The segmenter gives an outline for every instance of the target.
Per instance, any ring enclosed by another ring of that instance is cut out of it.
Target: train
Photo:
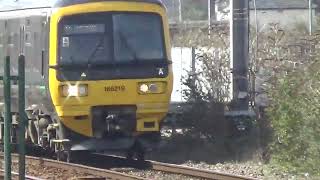
[[[161,139],[160,131],[164,120],[168,112],[173,85],[173,77],[169,26],[165,5],[159,0],[54,0],[48,1],[26,0],[0,2],[0,75],[3,75],[3,59],[9,55],[11,59],[11,74],[17,73],[17,60],[19,55],[24,55],[26,60],[26,114],[28,118],[28,124],[26,128],[26,142],[42,148],[57,155],[58,159],[69,160],[72,152],[90,152],[113,151],[125,152],[128,158],[134,158],[143,159],[146,152],[157,147]],[[13,84],[11,97],[13,120],[13,124],[18,122],[18,95],[17,85]],[[0,109],[3,113],[4,98],[3,93],[3,86],[0,86]],[[3,117],[1,124],[0,142],[3,138]],[[17,130],[13,129],[13,135]]]

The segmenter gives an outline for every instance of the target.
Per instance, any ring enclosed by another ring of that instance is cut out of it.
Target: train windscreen
[[[64,17],[59,23],[59,49],[57,62],[60,67],[66,67],[64,71],[64,77],[68,80],[75,80],[75,69],[85,69],[87,73],[93,72],[97,75],[88,79],[105,79],[106,73],[110,73],[108,77],[115,76],[111,72],[110,67],[117,66],[118,71],[124,71],[125,67],[129,65],[132,69],[135,65],[137,70],[142,67],[154,63],[164,63],[168,60],[165,50],[164,36],[162,20],[159,15],[151,13],[92,13],[88,14],[84,14]],[[137,74],[129,74],[114,78],[132,78],[137,76]],[[67,67],[73,67],[73,71],[67,69]],[[150,76],[151,72],[147,75]],[[140,74],[139,76],[145,77]]]
[[[158,15],[152,14],[143,14],[117,13],[117,14],[91,15],[80,15],[83,17],[72,16],[63,20],[61,27],[62,27],[60,35],[60,57],[58,63],[61,65],[67,65],[71,64],[76,65],[98,65],[118,63],[128,63],[132,62],[165,59],[161,19]]]

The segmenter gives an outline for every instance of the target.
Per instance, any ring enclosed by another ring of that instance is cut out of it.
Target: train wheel
[[[57,154],[57,160],[60,161],[68,162],[68,164],[71,160],[71,155],[70,151],[58,151]]]
[[[66,162],[70,163],[71,161],[71,153],[72,152],[69,151],[65,152],[66,156]]]
[[[4,145],[1,141],[0,146],[0,152],[4,152]]]
[[[127,152],[126,158],[129,160],[133,160],[134,158],[135,156],[137,160],[140,161],[144,161],[145,159],[145,152],[143,148],[140,143],[135,143]]]
[[[137,160],[140,161],[145,161],[145,155],[144,151],[139,151],[135,154],[137,155]]]
[[[27,131],[30,138],[33,144],[38,144],[38,133],[35,125],[34,120],[29,120],[28,123]]]
[[[62,151],[58,151],[56,154],[58,162],[59,161],[63,161],[64,157],[63,159],[63,152]]]
[[[134,149],[132,148],[130,148],[127,152],[126,156],[127,160],[133,160],[134,154]]]

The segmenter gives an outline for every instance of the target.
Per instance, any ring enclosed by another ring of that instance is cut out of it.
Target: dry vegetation
[[[308,174],[319,177],[320,151],[320,146],[318,142],[320,137],[320,127],[318,120],[320,113],[319,100],[320,78],[318,53],[320,49],[320,38],[317,34],[310,36],[300,28],[289,30],[284,30],[276,24],[272,24],[267,32],[259,32],[258,37],[258,43],[256,43],[256,35],[251,32],[250,65],[251,96],[254,101],[254,108],[258,116],[253,122],[254,127],[249,139],[254,142],[255,153],[268,164],[267,168],[270,173],[279,172],[300,175]],[[181,30],[180,35],[173,37],[174,46],[195,47],[201,49],[196,56],[196,60],[201,69],[189,74],[183,81],[189,88],[185,91],[186,99],[194,104],[183,111],[181,119],[187,132],[197,139],[204,136],[208,139],[215,140],[217,136],[228,137],[225,130],[226,122],[221,111],[228,106],[227,100],[229,77],[229,41],[228,26],[217,26],[212,28],[212,33],[209,38],[207,30]]]

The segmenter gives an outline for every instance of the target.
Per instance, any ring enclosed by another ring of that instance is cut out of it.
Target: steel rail
[[[44,166],[51,167],[68,170],[75,170],[84,173],[91,174],[95,176],[104,177],[110,179],[133,180],[147,180],[144,178],[130,175],[114,171],[103,169],[86,166],[72,163],[67,163],[65,162],[48,159],[37,157],[26,156],[26,163],[28,164]],[[18,161],[18,155],[16,154],[12,154],[12,157],[14,161]],[[1,153],[0,152],[0,157],[4,157],[5,156]]]
[[[255,178],[251,178],[237,175],[224,173],[207,170],[198,169],[198,168],[189,167],[173,164],[164,163],[152,161],[147,161],[150,162],[152,164],[152,168],[155,170],[160,171],[171,173],[181,174],[195,177],[208,179],[215,180],[256,180]]]
[[[173,164],[159,162],[147,160],[146,163],[149,163],[152,170],[159,171],[167,173],[177,174],[207,179],[214,180],[256,180],[258,179],[254,178],[242,176],[231,174],[219,172],[208,170],[204,170],[196,168],[184,166]],[[124,160],[126,160],[126,158],[119,156],[110,155],[106,155],[98,153],[95,153],[96,155],[117,158]]]
[[[37,177],[26,175],[25,178],[27,180],[45,180]],[[5,171],[2,169],[0,169],[0,179],[4,179],[4,175]],[[10,173],[14,176],[18,176],[20,174],[16,172],[12,172]]]

